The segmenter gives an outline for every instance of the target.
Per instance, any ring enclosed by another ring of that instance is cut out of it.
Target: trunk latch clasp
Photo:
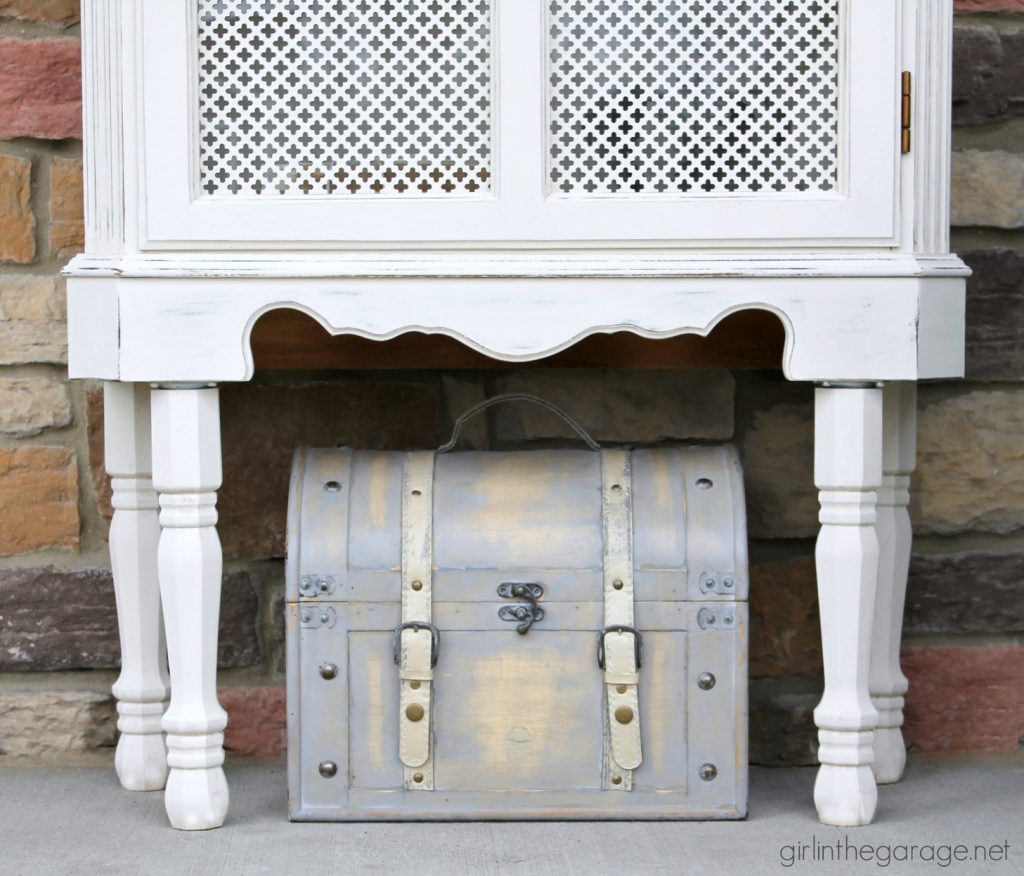
[[[539,606],[538,601],[543,595],[544,590],[542,585],[535,583],[506,582],[498,586],[498,595],[503,598],[510,599],[525,599],[528,604],[523,604],[502,606],[499,610],[499,618],[505,621],[518,622],[517,632],[522,635],[527,634],[534,623],[543,619],[545,614],[544,609]]]

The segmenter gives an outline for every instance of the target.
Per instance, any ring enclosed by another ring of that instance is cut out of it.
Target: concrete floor
[[[10,767],[0,769],[0,872],[6,876],[46,874],[292,874],[441,874],[445,876],[527,874],[737,874],[952,873],[971,874],[1024,874],[1024,756],[950,761],[912,758],[905,781],[882,789],[875,825],[848,831],[818,825],[811,800],[814,769],[752,770],[750,819],[742,823],[540,823],[299,825],[289,823],[285,812],[286,776],[283,763],[228,762],[227,771],[233,807],[224,829],[200,833],[180,833],[166,826],[160,793],[134,794],[120,790],[110,764],[55,767]],[[1010,844],[1006,862],[903,863],[798,861],[785,867],[790,845],[845,842],[857,845],[933,846]]]

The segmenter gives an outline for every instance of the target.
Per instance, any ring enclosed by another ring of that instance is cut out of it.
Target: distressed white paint
[[[876,532],[879,545],[879,571],[874,613],[870,677],[871,700],[879,715],[878,726],[875,732],[873,772],[878,783],[897,782],[902,776],[906,760],[906,749],[900,728],[903,723],[903,705],[908,683],[900,668],[900,648],[904,604],[911,551],[912,530],[908,508],[910,480],[916,458],[916,383],[889,383],[884,390],[883,431],[883,475],[877,510]]]
[[[749,250],[734,252],[708,250],[688,252],[668,251],[659,248],[597,251],[574,251],[551,247],[539,247],[526,252],[504,252],[468,247],[442,253],[369,250],[348,253],[327,251],[287,252],[194,251],[171,253],[142,253],[120,256],[84,253],[73,260],[67,272],[74,278],[109,277],[164,279],[270,279],[283,280],[357,278],[619,278],[641,279],[670,278],[890,278],[965,277],[969,273],[961,259],[948,254],[923,256],[883,250],[869,252]]]
[[[787,346],[782,365],[788,377],[795,380],[901,380],[958,375],[962,366],[962,325],[945,332],[943,348],[933,341],[925,358],[918,323],[932,296],[957,305],[962,295],[962,279],[943,276],[907,279],[780,278],[576,279],[509,278],[505,279],[312,279],[296,281],[245,279],[119,280],[120,379],[138,381],[237,381],[250,379],[253,369],[247,337],[259,316],[277,307],[293,307],[313,316],[332,332],[385,340],[413,330],[447,335],[497,359],[519,363],[555,353],[591,334],[624,330],[652,338],[691,333],[706,335],[722,318],[741,310],[759,307],[777,314],[787,330]],[[110,279],[76,281],[70,293],[78,308],[84,308],[93,282],[105,290]]]
[[[505,362],[539,359],[594,333],[624,330],[654,338],[707,331],[738,309],[761,308],[777,313],[788,334],[783,368],[791,380],[911,381],[963,375],[964,265],[947,253],[952,0],[840,0],[845,30],[840,55],[840,188],[835,193],[683,197],[548,197],[544,166],[549,154],[541,0],[499,0],[494,40],[497,177],[490,198],[409,203],[351,199],[341,208],[329,198],[233,199],[198,196],[198,37],[188,27],[195,3],[85,0],[83,11],[87,254],[69,265],[69,370],[72,376],[129,382],[233,381],[252,377],[249,332],[261,313],[290,306],[311,314],[330,332],[383,340],[412,330],[444,334]],[[161,540],[183,547],[168,554],[164,587],[172,665],[187,731],[176,735],[182,761],[187,740],[198,741],[210,766],[189,770],[173,767],[168,802],[175,822],[209,827],[223,819],[227,791],[216,761],[222,717],[213,691],[214,647],[184,653],[194,636],[215,637],[220,554],[210,516],[217,483],[210,456],[219,457],[215,406],[198,411],[185,401],[163,405],[162,462],[170,486],[167,515],[181,515],[175,495],[196,503],[190,522]],[[866,722],[867,713],[844,694],[821,712],[827,758],[818,787],[828,818],[860,823],[869,814],[863,743],[855,745],[857,767],[831,762],[850,749],[848,722]],[[827,524],[818,550],[825,578],[860,608],[873,593],[872,544],[861,525]],[[843,660],[864,650],[860,622],[854,635],[843,620],[823,627],[832,691]],[[898,156],[898,83],[902,69],[912,72],[915,82],[913,151]],[[823,425],[817,443],[830,460],[865,460],[865,451],[843,431]],[[122,534],[113,551],[127,557],[146,554]],[[891,625],[895,627],[901,573],[894,569]],[[128,412],[111,425],[117,435],[133,434]],[[136,613],[128,598],[121,613]]]
[[[877,492],[882,482],[882,388],[818,388],[815,397],[815,481],[820,493],[821,527],[816,554],[825,682],[824,696],[814,712],[819,732],[819,770],[813,794],[821,822],[838,826],[856,826],[871,823],[877,802],[877,790],[871,770],[873,731],[879,717],[869,698],[868,679],[873,614],[879,554],[875,529]]]
[[[116,593],[121,652],[121,673],[112,690],[117,700],[119,738],[114,761],[122,786],[130,790],[156,790],[164,788],[167,777],[167,755],[161,725],[170,691],[157,568],[157,551],[160,534],[157,497],[152,481],[150,409],[149,388],[145,385],[109,382],[104,387],[105,441],[105,465],[111,480],[114,513],[109,532],[110,557]]]
[[[117,381],[120,376],[120,338],[118,288],[116,280],[108,277],[90,281],[86,289],[79,288],[74,280],[68,280],[68,297],[67,306],[69,343],[68,348],[68,368],[70,376]]]
[[[952,143],[951,121],[952,115],[953,37],[953,0],[917,0],[917,52],[913,110],[914,212],[914,248],[916,252],[941,254],[949,252],[951,155]]]
[[[333,248],[358,248],[381,242],[439,246],[485,240],[515,247],[556,240],[604,246],[615,241],[674,241],[674,247],[749,240],[796,245],[802,242],[873,245],[894,243],[898,136],[896,112],[899,6],[890,0],[841,0],[839,107],[839,191],[639,197],[550,197],[546,171],[550,124],[547,114],[545,64],[550,52],[544,0],[495,0],[495,188],[492,196],[413,198],[398,196],[340,197],[330,194],[287,197],[210,196],[200,184],[201,125],[197,99],[200,77],[198,25],[194,3],[150,3],[143,5],[141,72],[142,92],[136,124],[144,142],[147,247],[178,249],[209,241],[274,244],[330,243]],[[791,142],[773,158],[801,147]]]
[[[164,802],[172,826],[185,831],[220,827],[227,813],[229,794],[223,770],[223,732],[228,718],[218,702],[216,689],[217,639],[223,555],[216,530],[216,492],[222,482],[218,390],[214,388],[153,389],[152,396],[153,481],[159,493],[161,534],[158,556],[160,588],[164,611],[172,691],[170,705],[163,718],[170,770]]]
[[[93,0],[82,5],[83,86],[86,90],[83,123],[85,229],[87,237],[87,248],[90,252],[105,253],[121,251],[125,233],[124,162],[125,139],[120,125],[123,115],[122,90],[123,72],[122,9],[130,6],[119,0]]]

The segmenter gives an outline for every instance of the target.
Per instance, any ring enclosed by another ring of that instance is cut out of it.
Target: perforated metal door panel
[[[308,2],[301,0],[198,0],[199,102],[201,191],[216,196],[446,197],[469,197],[490,192],[492,143],[491,0],[461,0],[455,3],[428,0]]]

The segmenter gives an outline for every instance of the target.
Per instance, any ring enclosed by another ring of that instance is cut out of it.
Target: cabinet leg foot
[[[824,824],[843,827],[855,827],[870,824],[875,814],[878,792],[870,766],[841,766],[823,763],[819,769],[814,788],[814,799],[819,819]]]
[[[906,745],[900,727],[880,727],[875,731],[873,763],[872,767],[876,782],[880,784],[890,784],[900,781],[903,776],[907,760]],[[902,704],[898,709],[893,709],[902,724]],[[880,721],[885,719],[884,713],[880,710]]]
[[[165,808],[172,827],[179,830],[206,830],[220,827],[224,823],[229,805],[229,791],[223,768],[218,766],[205,769],[172,769],[167,784],[165,795]]]
[[[161,701],[153,704],[118,703],[118,726],[120,733],[115,755],[115,769],[122,787],[132,791],[157,791],[165,788],[168,776],[167,749],[161,727],[161,718],[166,704]]]

